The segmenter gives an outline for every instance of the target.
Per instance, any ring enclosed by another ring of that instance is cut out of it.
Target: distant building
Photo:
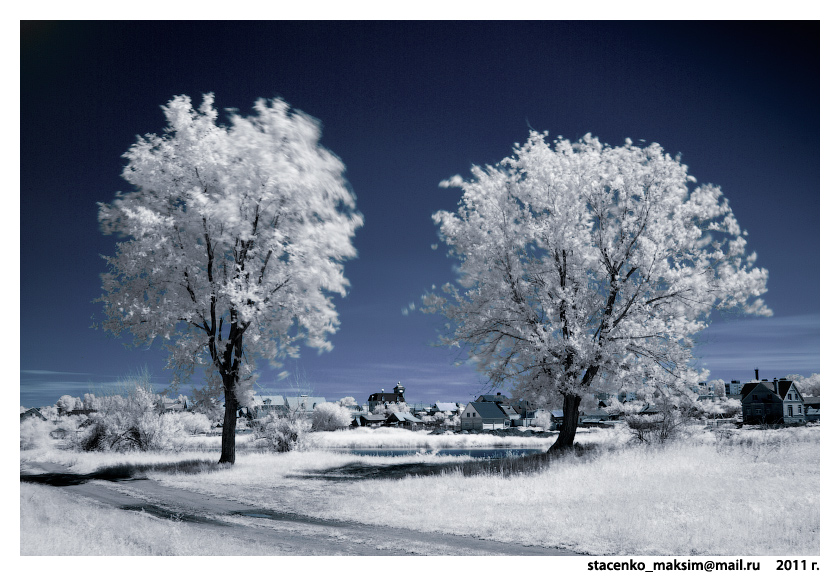
[[[740,395],[743,386],[739,380],[733,380],[729,383],[725,383],[724,386],[725,394],[728,396],[736,395]]]
[[[507,428],[511,426],[511,416],[496,402],[486,402],[476,401],[468,404],[464,411],[461,414],[460,420],[461,424],[461,430],[491,430]],[[510,410],[515,413],[511,408]]]
[[[377,427],[383,425],[387,418],[385,415],[378,415],[367,413],[363,413],[351,416],[351,427]]]
[[[39,419],[43,421],[47,421],[47,418],[42,415],[39,409],[35,408],[32,408],[20,413],[20,421],[22,422],[30,418],[35,418]]]
[[[395,385],[393,393],[386,393],[383,388],[380,393],[375,393],[370,395],[368,401],[368,407],[370,412],[374,412],[375,408],[380,405],[395,403],[405,403],[405,396],[404,398],[405,388],[399,381],[396,387]]]
[[[745,383],[741,389],[743,422],[747,424],[775,423],[804,423],[806,420],[804,400],[794,382],[786,379],[775,379],[771,382],[765,379]]]
[[[260,418],[266,416],[269,412],[285,413],[286,409],[285,398],[281,395],[254,395],[255,406],[246,410],[246,414],[252,418]]]
[[[445,412],[449,412],[455,415],[459,414],[458,413],[458,407],[457,403],[451,402],[436,402],[432,409],[432,413]]]
[[[305,395],[299,395],[301,396],[290,397],[286,397],[285,402],[288,412],[310,415],[314,412],[315,406],[322,403],[326,403],[325,397],[317,397]]]
[[[391,426],[413,430],[415,430],[423,425],[422,421],[411,414],[407,412],[395,412],[390,414],[385,421],[385,426]]]
[[[510,399],[506,396],[501,393],[502,392],[498,392],[494,395],[492,394],[480,395],[476,400],[476,402],[499,402],[507,404],[510,404]]]

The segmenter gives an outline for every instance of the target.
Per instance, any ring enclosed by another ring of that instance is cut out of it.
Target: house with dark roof
[[[500,402],[506,404],[510,404],[510,399],[506,396],[501,393],[502,392],[497,392],[495,395],[491,394],[480,395],[476,400],[478,402]]]
[[[468,404],[464,411],[461,414],[460,420],[461,424],[461,430],[491,430],[507,428],[511,426],[511,417],[509,413],[504,410],[498,402],[484,402],[476,401]],[[511,408],[510,411],[516,413]]]
[[[392,393],[386,393],[383,388],[380,393],[375,393],[370,395],[368,401],[368,408],[370,412],[374,412],[374,410],[377,406],[382,405],[396,403],[405,403],[404,393],[406,388],[399,383],[395,386]]]
[[[385,415],[365,413],[352,415],[351,420],[351,427],[378,427],[383,425],[387,418]]]
[[[806,420],[804,400],[794,382],[786,379],[775,379],[771,382],[765,379],[760,381],[753,381],[745,383],[741,389],[743,422],[749,424],[804,423]]]
[[[35,418],[39,419],[43,421],[47,421],[47,418],[42,415],[39,409],[35,408],[31,408],[27,410],[20,413],[20,421],[22,422],[30,418]]]
[[[414,416],[408,412],[394,412],[389,415],[385,421],[385,425],[413,430],[422,427],[423,423],[422,420]]]

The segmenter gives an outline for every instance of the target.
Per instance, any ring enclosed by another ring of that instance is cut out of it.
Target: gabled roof
[[[783,379],[778,381],[778,394],[784,399],[792,387],[795,391],[801,400],[801,394],[799,394],[797,389],[792,381]]]
[[[439,411],[450,411],[454,412],[458,410],[456,403],[452,402],[436,402],[434,406]]]
[[[401,422],[406,422],[422,423],[422,421],[411,414],[407,412],[394,412],[389,416],[387,420],[390,421],[395,419]]]
[[[378,414],[372,414],[366,413],[357,416],[357,418],[363,419],[370,422],[383,422],[388,418],[384,415]]]
[[[802,396],[792,381],[784,379],[772,381],[765,380],[759,381],[752,381],[744,384],[741,391],[742,400],[747,400],[749,396],[757,390],[759,394],[775,396],[778,399],[784,399],[792,387],[801,400]],[[774,391],[774,386],[778,388]]]
[[[254,395],[254,401],[257,406],[269,405],[274,406],[285,406],[285,401],[283,395]]]
[[[506,416],[511,419],[516,419],[520,418],[520,414],[513,408],[511,406],[502,404],[498,406]]]
[[[755,391],[757,387],[762,386],[771,394],[774,394],[772,387],[772,383],[765,381],[758,382],[754,381],[752,382],[748,382],[743,385],[741,392],[742,399],[746,399]],[[759,390],[760,393],[766,393],[762,390]]]
[[[806,406],[816,406],[818,407],[820,403],[820,397],[802,397],[803,401]]]
[[[476,402],[509,402],[509,398],[501,393],[491,394],[480,395],[476,400]]]
[[[557,418],[562,418],[564,413],[562,409],[558,409],[554,410],[550,411],[552,417]]]
[[[496,402],[471,402],[470,404],[482,419],[510,419],[502,410]]]
[[[44,421],[48,419],[42,415],[40,411],[36,408],[32,408],[20,413],[20,419],[23,420],[33,417],[39,418]]]

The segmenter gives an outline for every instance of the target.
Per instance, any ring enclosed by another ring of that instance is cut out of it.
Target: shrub
[[[138,383],[133,390],[125,396],[114,395],[98,398],[99,411],[90,416],[91,424],[84,430],[79,430],[76,439],[76,445],[83,450],[139,450],[143,451],[156,450],[170,450],[180,448],[184,428],[181,416],[173,413],[160,414],[158,408],[158,399],[148,386]]]
[[[543,428],[544,431],[549,431],[552,427],[551,414],[549,411],[540,409],[536,411],[534,419],[534,424],[539,427]]]
[[[83,407],[82,401],[78,398],[75,398],[68,395],[62,395],[56,403],[56,406],[58,409],[59,414],[65,414],[75,409],[79,409]]]
[[[20,449],[23,450],[39,448],[47,445],[50,440],[50,434],[54,427],[52,423],[35,417],[31,417],[20,422]]]
[[[209,418],[204,413],[180,412],[173,413],[179,420],[184,431],[189,434],[197,434],[206,433],[211,430],[212,424]]]
[[[315,406],[313,413],[312,424],[312,429],[316,431],[333,431],[349,427],[351,420],[351,416],[350,412],[347,408],[336,403],[326,402]]]
[[[663,409],[660,413],[654,414],[626,414],[625,421],[638,440],[642,442],[649,442],[653,440],[661,442],[675,438],[681,430],[683,425],[683,416],[679,410],[671,409]]]
[[[293,414],[286,416],[281,416],[274,412],[270,412],[265,418],[252,420],[251,424],[255,439],[266,442],[271,449],[278,452],[286,452],[294,450],[299,447],[305,436],[311,427],[311,423],[303,417]]]

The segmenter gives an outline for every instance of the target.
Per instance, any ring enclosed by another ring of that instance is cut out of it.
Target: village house
[[[167,397],[163,397],[161,400],[161,407],[163,412],[176,412],[187,411],[189,408],[189,402],[185,396],[182,396],[177,399],[171,399]]]
[[[39,419],[43,421],[47,421],[47,418],[42,415],[39,409],[35,408],[31,408],[20,413],[20,421],[22,422],[30,418],[35,418]]]
[[[618,414],[612,414],[599,407],[591,409],[581,410],[579,414],[579,426],[584,427],[591,427],[600,425],[609,422],[616,422],[620,419]]]
[[[386,415],[365,413],[351,415],[351,427],[378,427],[383,425],[387,419]]]
[[[386,426],[390,426],[412,430],[417,430],[418,428],[422,428],[423,424],[420,419],[407,412],[393,412],[386,418],[385,423]]]
[[[285,400],[282,395],[255,395],[254,400],[255,406],[245,409],[245,415],[251,418],[260,418],[265,416],[272,411],[278,414],[285,412],[286,408]]]
[[[318,404],[325,403],[326,401],[325,397],[317,397],[305,395],[291,397],[287,395],[285,402],[286,408],[289,413],[311,416],[315,408]]]
[[[430,414],[445,413],[449,413],[449,415],[456,415],[460,412],[457,403],[451,402],[436,402],[431,409]]]
[[[501,393],[502,392],[497,392],[495,395],[491,394],[479,395],[475,402],[493,402],[505,404],[510,404],[510,399],[506,396]]]
[[[794,382],[786,379],[775,379],[771,382],[766,379],[758,380],[758,372],[756,368],[756,380],[744,384],[741,390],[741,396],[743,420],[744,424],[783,423],[802,423],[806,421],[804,400]]]
[[[368,401],[368,409],[372,414],[377,406],[396,403],[405,403],[405,396],[404,398],[405,388],[399,381],[396,387],[395,385],[393,393],[386,393],[383,388],[380,393],[375,393],[370,395]]]
[[[461,414],[461,430],[491,430],[507,428],[511,426],[511,416],[496,402],[485,402],[475,401],[469,403],[465,409]]]

